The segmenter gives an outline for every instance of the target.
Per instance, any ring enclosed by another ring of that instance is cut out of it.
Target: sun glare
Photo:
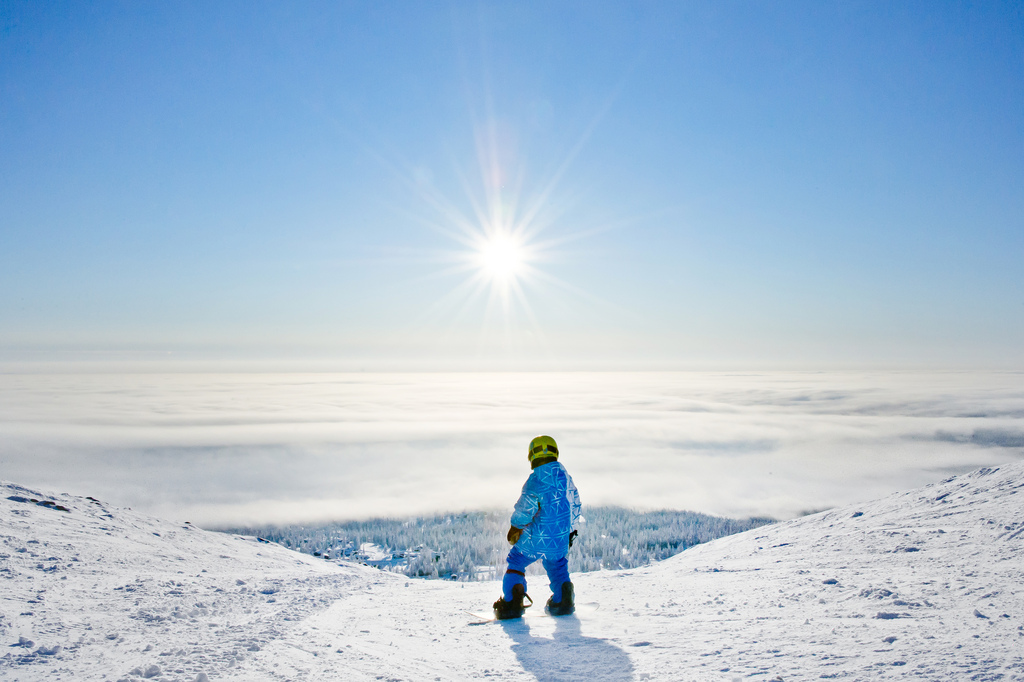
[[[456,168],[466,194],[465,201],[453,201],[430,182],[410,181],[437,216],[424,215],[420,220],[460,245],[456,251],[438,253],[438,260],[448,265],[437,273],[441,276],[459,275],[461,281],[420,314],[422,319],[447,317],[454,312],[453,331],[461,332],[463,319],[481,313],[480,348],[496,343],[507,349],[523,344],[546,344],[544,329],[531,302],[531,297],[547,296],[552,287],[579,295],[583,292],[563,282],[550,269],[560,256],[562,245],[586,235],[593,227],[584,232],[567,232],[562,216],[567,208],[553,200],[555,186],[575,152],[570,155],[547,182],[528,183],[524,169],[514,163],[515,154],[503,149],[506,142],[497,125],[488,124],[477,129],[476,141],[479,175]],[[541,238],[542,232],[557,229],[562,234]],[[507,166],[501,162],[503,153],[512,157]]]
[[[494,281],[503,282],[514,279],[522,272],[524,260],[523,248],[512,236],[505,233],[495,233],[488,238],[479,246],[479,264],[485,274]]]

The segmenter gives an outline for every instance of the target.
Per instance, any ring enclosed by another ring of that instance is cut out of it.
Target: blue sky
[[[1,3],[0,21],[0,361],[237,361],[392,369],[750,366],[1019,367],[1024,363],[1024,18],[1020,3],[728,3],[302,3]],[[452,237],[462,223],[486,235],[496,227],[474,216],[474,203],[500,211],[526,235],[515,295],[475,264],[473,247]]]

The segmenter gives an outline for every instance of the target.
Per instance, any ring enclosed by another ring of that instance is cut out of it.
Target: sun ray
[[[532,332],[537,335],[541,342],[541,347],[550,351],[547,340],[547,336],[543,327],[538,320],[520,283],[518,281],[513,284],[513,290],[529,321],[532,328]]]
[[[462,281],[446,294],[426,308],[407,326],[410,334],[416,329],[431,321],[447,319],[446,310],[453,308],[457,308],[452,321],[452,332],[456,331],[458,326],[467,316],[472,309],[474,304],[488,289],[486,281],[482,278],[474,274]]]
[[[481,279],[475,279],[470,281],[474,284],[473,289],[463,302],[462,306],[456,314],[448,336],[459,333],[459,326],[469,315],[477,301],[482,297],[487,290],[486,282]]]
[[[396,148],[374,149],[351,131],[344,131],[428,209],[426,213],[388,208],[459,245],[455,250],[434,254],[427,258],[440,264],[430,275],[413,278],[417,282],[456,277],[461,281],[416,314],[412,327],[433,326],[447,318],[451,333],[465,336],[465,321],[476,313],[481,321],[479,340],[481,352],[486,352],[488,344],[500,343],[502,349],[533,344],[547,351],[550,336],[539,318],[543,309],[533,305],[552,288],[571,297],[605,305],[605,301],[556,277],[552,271],[567,245],[618,228],[632,221],[615,221],[566,230],[574,222],[569,212],[586,199],[581,193],[567,195],[560,185],[618,96],[621,86],[615,89],[560,158],[554,158],[543,178],[530,177],[515,141],[516,130],[507,126],[496,114],[489,78],[485,78],[482,107],[474,107],[472,93],[468,93],[475,159],[467,164],[459,163],[460,155],[451,155],[452,181],[463,191],[457,201],[427,177]]]
[[[394,148],[375,149],[366,142],[369,136],[357,134],[329,115],[335,126],[420,200],[434,217],[429,220],[424,213],[388,208],[457,244],[459,249],[438,253],[426,258],[442,264],[433,273],[414,278],[415,283],[460,276],[462,281],[414,316],[407,328],[409,334],[446,319],[449,333],[442,337],[465,336],[465,323],[475,314],[480,315],[479,351],[486,354],[489,343],[499,342],[503,349],[532,342],[540,352],[550,352],[549,337],[532,302],[539,295],[556,302],[545,289],[552,288],[575,299],[605,306],[610,304],[579,287],[573,286],[553,274],[551,265],[562,258],[566,245],[618,228],[633,221],[614,221],[566,231],[568,212],[586,197],[567,195],[559,187],[622,89],[615,89],[561,158],[548,168],[553,171],[538,183],[530,182],[526,166],[509,148],[494,107],[489,82],[485,77],[484,105],[480,111],[471,106],[470,117],[473,122],[476,170],[469,173],[456,154],[451,157],[454,179],[463,192],[459,202],[430,182],[424,182],[416,166]],[[522,330],[532,334],[527,338],[515,332]],[[472,92],[466,101],[472,104]]]

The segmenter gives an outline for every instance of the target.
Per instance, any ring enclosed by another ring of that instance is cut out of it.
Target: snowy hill
[[[315,680],[548,680],[929,679],[1024,680],[1024,494],[1024,463],[973,473],[866,504],[834,510],[714,541],[645,569],[576,575],[579,601],[600,601],[598,612],[560,619],[536,618],[475,626],[464,610],[486,610],[498,593],[497,584],[416,581],[358,566],[338,566],[247,537],[225,535],[158,520],[86,498],[46,494],[6,483],[0,491],[0,679]],[[549,594],[542,580],[532,579],[530,591],[540,606]]]

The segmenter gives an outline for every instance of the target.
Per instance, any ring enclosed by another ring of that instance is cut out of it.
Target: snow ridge
[[[25,679],[104,678],[215,679],[282,634],[289,624],[325,607],[348,589],[362,589],[373,577],[366,568],[323,566],[315,560],[253,538],[201,531],[191,525],[157,520],[89,498],[46,494],[9,483],[0,484],[0,587],[0,641],[9,640],[0,658],[0,679]]]
[[[739,678],[759,674],[828,679],[1024,679],[1024,494],[1024,464],[1017,463],[995,468],[985,468],[912,491],[755,530],[698,547],[650,569],[651,583],[668,586],[659,608],[638,610],[653,620],[680,618],[701,633],[692,654],[713,659],[699,664],[702,669],[715,665]],[[703,613],[691,607],[695,596],[704,608]],[[686,581],[685,571],[696,574]]]

